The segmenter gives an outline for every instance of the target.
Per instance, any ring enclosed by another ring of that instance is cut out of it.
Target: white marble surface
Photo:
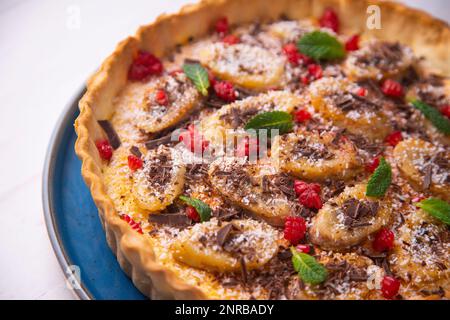
[[[176,11],[182,4],[194,1],[184,0],[157,1],[153,0],[116,1],[98,0],[43,0],[39,1],[23,0],[1,0],[0,5],[0,121],[0,147],[2,151],[0,170],[0,210],[2,218],[0,225],[0,299],[73,299],[75,295],[65,286],[65,281],[49,242],[42,213],[41,194],[41,175],[46,148],[55,123],[64,105],[85,80],[114,48],[117,42],[136,31],[138,26],[154,20],[159,13]],[[425,1],[413,0],[408,2],[416,6],[427,6],[428,10],[445,20],[450,21],[450,3],[446,1]]]

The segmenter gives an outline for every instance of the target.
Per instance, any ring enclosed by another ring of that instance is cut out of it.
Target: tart
[[[450,29],[445,23],[397,3],[372,1],[240,0],[216,0],[185,6],[178,14],[164,15],[120,43],[88,82],[75,126],[78,137],[75,148],[82,162],[82,173],[98,209],[108,242],[120,264],[140,291],[152,299],[443,299],[450,298],[449,177]],[[381,9],[382,30],[369,30],[366,26],[366,8],[373,3]]]

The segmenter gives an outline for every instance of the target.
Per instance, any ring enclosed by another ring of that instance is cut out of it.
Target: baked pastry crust
[[[134,284],[143,294],[154,299],[204,299],[209,297],[199,287],[188,284],[158,263],[150,241],[145,237],[136,237],[133,229],[118,216],[112,200],[108,197],[102,175],[102,163],[95,145],[97,139],[104,137],[104,133],[96,120],[110,118],[113,112],[111,107],[114,98],[126,84],[128,70],[138,50],[148,51],[160,57],[171,51],[176,45],[186,43],[190,37],[198,38],[209,33],[211,25],[220,17],[227,16],[231,24],[238,24],[275,19],[283,14],[292,19],[299,19],[319,16],[326,7],[333,7],[342,19],[342,33],[359,33],[385,40],[396,40],[410,46],[418,56],[423,55],[430,68],[444,76],[450,76],[450,52],[448,48],[450,41],[450,29],[447,24],[430,16],[422,11],[411,9],[397,3],[381,1],[329,0],[314,1],[310,0],[204,0],[199,3],[183,7],[179,13],[159,16],[154,23],[139,28],[136,35],[120,42],[113,53],[104,61],[99,69],[87,82],[87,92],[79,102],[80,114],[75,123],[75,127],[78,137],[75,147],[76,152],[82,162],[82,175],[91,192],[94,201],[99,210],[99,215],[105,230],[108,244],[116,255],[123,270],[131,277]],[[371,4],[377,4],[381,8],[382,30],[367,30],[365,26],[366,16],[366,8]]]

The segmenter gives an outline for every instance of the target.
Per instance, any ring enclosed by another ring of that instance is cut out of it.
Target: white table
[[[55,257],[48,238],[42,213],[41,196],[41,175],[46,148],[55,123],[67,101],[108,54],[112,52],[116,44],[125,37],[134,33],[138,26],[153,21],[161,12],[174,12],[185,3],[192,2],[187,0],[156,1],[152,0],[119,1],[97,0],[43,0],[39,1],[21,0],[1,0],[0,5],[0,133],[0,146],[3,151],[0,169],[0,210],[2,218],[0,225],[0,299],[73,299],[75,295],[66,287],[64,277]],[[428,10],[445,20],[450,21],[450,4],[446,1],[429,1]],[[405,1],[417,6],[424,5],[424,0]]]

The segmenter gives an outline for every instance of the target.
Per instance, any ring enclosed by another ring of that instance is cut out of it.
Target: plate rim
[[[53,201],[53,188],[52,183],[54,176],[54,169],[56,165],[57,151],[62,139],[62,132],[67,129],[67,123],[78,108],[78,102],[87,90],[84,84],[76,92],[65,106],[56,123],[51,135],[50,141],[47,147],[42,176],[42,198],[43,212],[48,236],[57,259],[63,273],[65,279],[68,280],[67,274],[65,271],[72,263],[63,245],[62,240],[57,230],[54,212]],[[94,300],[92,293],[86,288],[82,281],[79,281],[79,288],[72,289],[78,299],[85,300]]]

